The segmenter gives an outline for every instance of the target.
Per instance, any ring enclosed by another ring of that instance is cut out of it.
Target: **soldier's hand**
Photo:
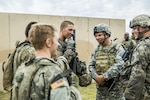
[[[67,49],[64,53],[64,55],[63,55],[68,61],[70,63],[72,59],[76,56],[76,53],[71,49]]]
[[[99,85],[104,85],[105,81],[103,76],[101,75],[100,75],[96,77],[95,80]]]
[[[75,41],[72,39],[68,39],[67,42],[67,49],[75,49]]]

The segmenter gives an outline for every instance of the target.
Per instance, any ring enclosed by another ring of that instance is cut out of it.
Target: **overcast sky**
[[[0,0],[0,12],[12,13],[16,13],[35,14],[40,14],[53,15],[70,16],[89,17],[104,18],[123,19],[127,20],[126,21],[126,30],[127,32],[131,32],[130,28],[128,27],[129,25],[129,21],[134,17],[137,15],[142,14],[146,14],[150,15],[150,0]]]

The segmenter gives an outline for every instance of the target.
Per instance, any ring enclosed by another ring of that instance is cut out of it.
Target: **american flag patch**
[[[52,83],[51,85],[50,83],[50,86],[53,90],[62,86],[64,86],[64,80],[60,79],[61,80],[57,80],[57,81]]]

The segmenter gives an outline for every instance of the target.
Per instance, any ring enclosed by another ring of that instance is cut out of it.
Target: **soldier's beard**
[[[138,36],[136,40],[138,40],[142,38],[142,34],[143,34],[150,31],[150,29],[143,31],[142,32],[138,31]],[[138,28],[138,30],[139,30],[139,29]]]
[[[103,45],[105,41],[105,38],[104,40],[99,42],[99,44]]]

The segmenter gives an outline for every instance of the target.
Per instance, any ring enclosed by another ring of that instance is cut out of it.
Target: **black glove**
[[[72,39],[68,39],[67,42],[67,49],[73,49],[71,50],[75,49],[75,41]]]

